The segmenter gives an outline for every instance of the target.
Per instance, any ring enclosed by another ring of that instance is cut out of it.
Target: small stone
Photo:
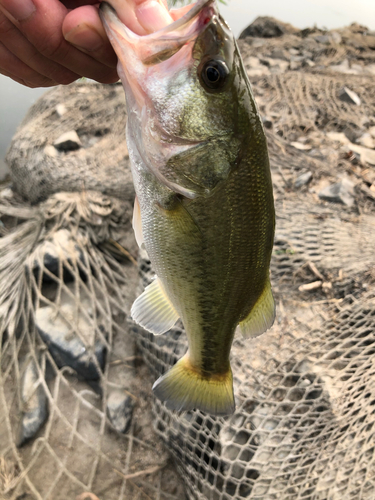
[[[285,60],[283,61],[288,61],[290,60],[290,56],[287,51],[284,50],[280,48],[277,48],[273,50],[271,54],[271,58]]]
[[[295,188],[301,188],[301,187],[310,183],[313,177],[312,172],[310,171],[307,172],[298,176],[294,184]]]
[[[44,154],[47,156],[52,157],[56,157],[58,156],[58,152],[55,147],[51,145],[46,145],[44,149]]]
[[[269,75],[269,70],[266,66],[262,65],[262,67],[255,68],[251,68],[247,70],[247,74],[249,78],[259,76]]]
[[[332,31],[330,34],[331,39],[333,43],[337,44],[341,44],[342,40],[342,39],[341,35],[337,32],[336,31]]]
[[[57,150],[66,152],[69,151],[73,151],[78,149],[82,147],[82,144],[76,131],[72,130],[63,134],[54,142],[54,146]]]
[[[373,166],[375,166],[375,150],[367,148],[363,146],[351,143],[349,143],[346,147],[346,148],[359,154],[360,154],[360,159],[362,164],[368,163],[369,164]]]
[[[271,129],[273,125],[272,120],[269,118],[265,116],[263,116],[261,117],[264,127],[267,129]]]
[[[61,117],[67,112],[66,106],[63,104],[58,104],[55,109],[56,109],[56,112],[60,118]]]
[[[359,138],[358,138],[356,142],[361,145],[367,148],[374,149],[375,147],[375,141],[371,134],[369,133],[365,133]]]
[[[341,144],[345,145],[350,143],[350,141],[343,132],[327,132],[327,134],[326,134],[329,139],[336,142],[340,142]]]
[[[110,393],[107,402],[107,413],[110,420],[112,424],[117,431],[121,433],[126,433],[130,426],[134,408],[134,403],[133,398],[129,395],[122,391],[114,391]]]
[[[341,73],[346,74],[358,74],[358,72],[357,68],[353,68],[350,64],[348,59],[344,59],[340,64],[328,66],[331,70],[332,71]],[[362,72],[362,68],[361,71],[359,72]]]
[[[320,199],[336,203],[342,203],[349,207],[353,206],[355,200],[354,195],[354,184],[349,180],[344,178],[339,182],[331,185],[327,187],[320,191],[318,195]]]
[[[95,380],[99,379],[100,375],[94,359],[94,355],[102,372],[105,364],[106,348],[98,339],[92,346],[95,335],[95,328],[81,309],[77,308],[74,300],[66,294],[61,299],[61,304],[58,309],[48,306],[37,309],[35,314],[36,320],[36,325],[38,332],[48,348],[58,367],[69,366],[73,369],[86,380]],[[85,304],[84,308],[87,312],[88,307]]]
[[[291,145],[295,148],[299,150],[303,150],[307,151],[312,149],[312,146],[310,144],[306,144],[299,142],[291,142]]]
[[[295,71],[295,70],[299,70],[302,66],[302,63],[298,61],[291,61],[289,67],[289,69]]]
[[[32,263],[32,271],[37,281],[40,273],[43,266],[43,282],[50,283],[55,281],[45,270],[57,277],[59,276],[60,259],[62,259],[62,277],[65,282],[71,281],[74,277],[67,266],[72,267],[79,259],[84,265],[84,257],[81,250],[72,237],[71,233],[66,229],[62,229],[53,233],[50,239],[46,240],[37,247],[31,257]],[[87,276],[81,268],[79,268],[79,273],[82,279],[86,280]]]
[[[21,396],[22,406],[21,417],[17,439],[17,446],[21,446],[34,437],[46,420],[48,416],[48,400],[42,383],[39,379],[39,373],[34,359],[30,357],[27,361],[21,383]]]
[[[339,92],[338,96],[340,100],[341,100],[350,104],[354,104],[358,106],[361,105],[361,101],[358,95],[353,91],[346,87],[343,87]]]
[[[368,132],[374,139],[375,137],[375,126],[373,126],[369,128]]]
[[[303,66],[314,67],[315,65],[315,64],[312,60],[308,58],[308,60],[307,58],[304,62],[303,60]]]
[[[370,65],[366,65],[363,69],[364,73],[368,74],[373,75],[375,76],[375,64],[368,64]]]
[[[330,37],[327,35],[318,35],[314,37],[315,41],[317,41],[317,42],[325,45],[329,45],[331,41]]]

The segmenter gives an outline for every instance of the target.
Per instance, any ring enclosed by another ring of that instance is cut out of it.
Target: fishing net
[[[270,152],[276,205],[277,225],[271,268],[271,277],[278,313],[273,329],[249,342],[236,336],[231,354],[236,402],[235,415],[219,419],[195,410],[178,416],[151,395],[151,383],[187,351],[186,335],[180,322],[163,336],[154,337],[129,320],[129,305],[154,275],[148,257],[142,250],[138,256],[130,225],[133,196],[123,129],[126,120],[122,87],[80,83],[51,90],[32,108],[14,137],[8,156],[13,184],[0,190],[0,499],[13,499],[179,499],[224,500],[244,498],[262,500],[372,500],[375,496],[374,430],[375,380],[374,354],[375,338],[375,174],[371,147],[359,146],[362,135],[374,133],[375,93],[368,70],[374,62],[372,36],[356,25],[341,31],[340,38],[314,30],[269,40],[245,38],[240,44],[266,128]],[[318,197],[321,190],[345,179],[354,185],[341,203],[330,203]],[[340,99],[343,86],[356,93],[361,103]],[[278,63],[286,52],[301,60]],[[333,66],[350,69],[352,73],[339,73]],[[256,56],[264,68],[256,74]],[[352,66],[360,53],[359,70]]]

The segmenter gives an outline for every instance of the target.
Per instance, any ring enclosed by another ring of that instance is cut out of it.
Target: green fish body
[[[274,321],[275,309],[269,279],[269,266],[273,243],[275,221],[271,179],[265,134],[236,43],[228,27],[219,14],[213,0],[201,0],[179,18],[177,10],[174,23],[151,35],[137,37],[119,22],[112,9],[106,3],[102,8],[102,16],[107,32],[119,58],[119,71],[125,88],[128,111],[127,140],[137,198],[133,223],[139,244],[144,244],[158,277],[133,304],[132,317],[144,328],[156,334],[164,333],[181,317],[188,339],[188,352],[165,374],[154,383],[153,392],[172,409],[181,410],[199,409],[215,415],[226,415],[234,412],[233,384],[229,356],[234,334],[238,324],[244,336],[257,336],[269,328]]]

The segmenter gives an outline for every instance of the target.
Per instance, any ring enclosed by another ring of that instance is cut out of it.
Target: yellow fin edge
[[[275,305],[272,293],[270,281],[268,280],[261,295],[245,320],[239,323],[240,331],[244,337],[255,337],[260,335],[270,328],[273,324],[275,319]]]
[[[233,414],[235,407],[233,388],[233,381],[232,372],[230,366],[226,373],[209,377],[205,377],[191,366],[188,354],[186,354],[165,374],[158,379],[154,384],[152,389],[156,397],[166,403],[167,408],[179,411],[184,411],[198,409],[212,415],[221,416]]]
[[[156,335],[162,334],[172,328],[178,319],[179,315],[166,294],[159,278],[156,278],[151,284],[147,286],[142,294],[134,302],[131,309],[131,315],[134,321],[135,321],[146,330]]]

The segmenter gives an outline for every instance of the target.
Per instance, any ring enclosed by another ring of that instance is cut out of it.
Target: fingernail
[[[95,51],[99,49],[104,45],[104,41],[100,35],[96,30],[89,26],[85,24],[81,24],[68,32],[64,36],[65,40],[77,47],[85,50],[89,52]]]
[[[139,22],[145,30],[149,32],[153,32],[162,29],[173,21],[167,9],[156,0],[151,0],[151,1],[142,3],[136,10],[135,14]]]
[[[11,17],[17,21],[23,21],[29,18],[36,10],[36,8],[32,0],[2,0],[0,5],[4,13],[8,13]]]

